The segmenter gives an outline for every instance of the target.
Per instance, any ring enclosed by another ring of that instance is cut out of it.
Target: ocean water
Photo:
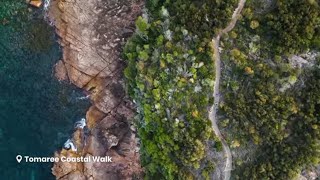
[[[16,159],[16,155],[40,156],[49,157],[53,156],[54,151],[60,149],[73,132],[74,123],[85,116],[85,112],[91,103],[85,98],[80,98],[85,96],[81,90],[67,83],[61,83],[56,80],[53,73],[53,67],[57,60],[61,58],[62,54],[53,30],[44,19],[43,10],[31,8],[25,4],[25,0],[0,0],[0,180],[49,180],[54,178],[51,172],[52,163],[17,163]]]

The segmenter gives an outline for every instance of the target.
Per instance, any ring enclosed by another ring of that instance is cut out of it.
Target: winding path
[[[223,149],[226,155],[226,161],[224,171],[224,180],[229,180],[231,176],[232,164],[232,156],[231,151],[229,147],[221,133],[217,124],[217,114],[218,106],[220,102],[220,90],[219,92],[221,73],[221,62],[219,49],[220,39],[222,35],[227,33],[231,31],[235,26],[241,12],[245,4],[246,0],[240,0],[237,7],[232,16],[232,18],[228,26],[218,33],[216,37],[212,39],[212,40],[214,51],[215,68],[216,68],[215,76],[214,95],[213,93],[214,99],[214,103],[211,107],[209,111],[209,119],[210,119],[212,123],[212,127],[216,135],[222,143]]]

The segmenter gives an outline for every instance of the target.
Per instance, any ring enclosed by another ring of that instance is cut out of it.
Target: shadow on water
[[[52,157],[54,151],[62,147],[64,142],[69,138],[73,129],[73,124],[85,116],[85,112],[89,105],[89,101],[85,99],[79,101],[79,97],[83,97],[82,91],[74,87],[69,84],[59,83],[53,75],[53,67],[57,60],[61,58],[61,52],[54,36],[54,31],[42,18],[41,11],[30,13],[25,5],[20,3],[26,0],[2,0],[0,3],[0,180],[49,180],[54,178],[51,174],[51,163],[23,163],[18,164],[15,158],[17,154],[33,156],[39,156]]]

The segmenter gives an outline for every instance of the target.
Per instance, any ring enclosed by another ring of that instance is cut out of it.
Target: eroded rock
[[[68,77],[67,70],[62,60],[59,60],[57,64],[55,66],[55,77],[60,81],[68,81]]]
[[[124,63],[120,57],[122,47],[125,41],[134,31],[134,22],[136,18],[140,13],[143,5],[143,1],[132,0],[112,1],[90,0],[52,0],[48,12],[50,19],[56,27],[57,34],[61,37],[59,41],[63,49],[63,59],[57,63],[55,73],[58,78],[62,80],[67,79],[78,87],[83,88],[90,93],[90,97],[93,105],[88,111],[86,117],[86,127],[82,129],[78,128],[73,135],[72,140],[77,147],[77,151],[73,152],[70,150],[62,150],[55,155],[58,156],[80,156],[84,157],[91,156],[110,156],[114,159],[112,163],[87,162],[85,163],[56,163],[52,169],[53,174],[59,179],[93,179],[95,180],[130,179],[141,176],[142,170],[140,164],[139,155],[136,149],[139,149],[136,137],[132,129],[132,124],[131,120],[134,115],[133,108],[125,93],[122,75],[124,67]]]

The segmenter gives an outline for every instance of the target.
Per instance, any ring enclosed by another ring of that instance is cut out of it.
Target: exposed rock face
[[[52,169],[54,175],[59,179],[73,179],[77,180],[88,179],[102,180],[103,179],[132,179],[140,176],[142,171],[140,166],[137,141],[130,121],[134,114],[132,107],[132,103],[126,97],[122,75],[124,64],[120,57],[122,47],[125,41],[134,31],[134,21],[141,11],[144,2],[137,0],[52,0],[49,10],[49,17],[56,27],[58,35],[61,37],[60,43],[63,48],[63,60],[58,62],[55,68],[57,77],[61,80],[67,80],[79,87],[84,89],[89,92],[93,104],[86,114],[87,126],[83,129],[77,129],[73,135],[73,141],[77,148],[77,152],[63,149],[62,151],[56,153],[56,156],[82,157],[95,156],[111,156],[113,163],[95,163],[91,162],[85,163],[56,163]]]
[[[32,0],[28,3],[31,5],[38,8],[41,7],[42,3],[42,1],[40,0]],[[27,2],[28,2],[28,1],[27,0]]]
[[[56,78],[60,81],[68,81],[68,77],[66,68],[62,60],[59,60],[57,64],[56,62],[55,69],[55,74]]]

